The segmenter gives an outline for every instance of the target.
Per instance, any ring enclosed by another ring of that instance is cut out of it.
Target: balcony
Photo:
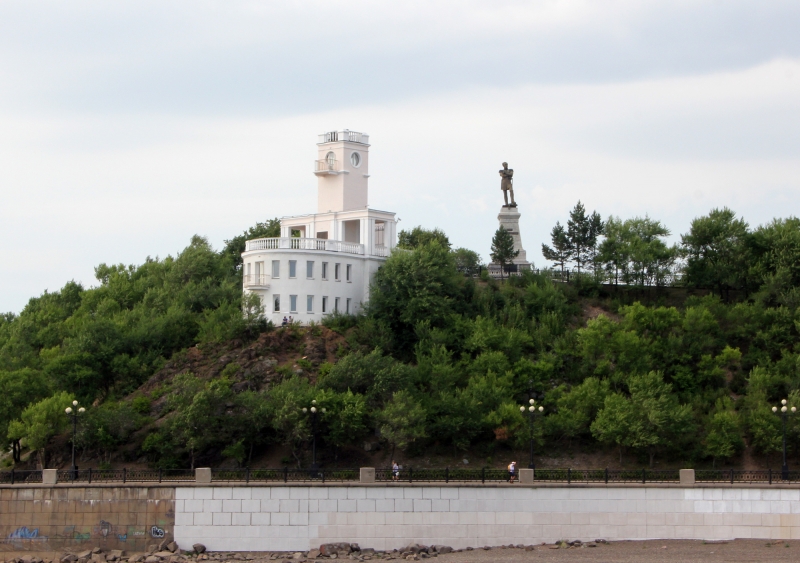
[[[316,160],[314,173],[317,175],[337,175],[347,172],[342,170],[340,161],[335,159],[324,159],[322,160]]]
[[[334,142],[345,141],[353,143],[357,143],[367,145],[369,144],[369,134],[347,130],[342,130],[340,131],[334,131],[320,134],[318,144],[330,143]]]
[[[258,289],[269,289],[270,285],[268,282],[269,278],[266,274],[252,274],[248,275],[243,275],[243,284],[245,288]]]
[[[263,238],[246,241],[246,248],[244,252],[262,250],[309,250],[333,252],[337,252],[349,254],[361,255],[365,255],[365,247],[361,244],[334,240],[310,238],[288,237],[276,237],[274,238]]]

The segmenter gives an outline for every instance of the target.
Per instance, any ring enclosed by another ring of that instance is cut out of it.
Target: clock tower
[[[318,213],[338,212],[364,209],[368,208],[368,161],[369,139],[368,134],[345,130],[322,133],[318,141],[318,155],[315,165],[315,173],[318,178]]]

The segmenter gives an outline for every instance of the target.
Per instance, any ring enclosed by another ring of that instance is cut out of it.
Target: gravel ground
[[[688,563],[743,562],[800,562],[800,540],[742,540],[720,541],[680,540],[649,540],[645,541],[624,541],[596,544],[596,547],[558,547],[551,545],[537,545],[533,549],[509,548],[476,549],[433,556],[415,560],[431,559],[430,563],[451,563],[538,562],[649,563],[673,562]],[[303,553],[221,553],[207,553],[207,559],[199,561],[197,557],[185,557],[163,558],[162,563],[321,563],[360,561],[380,562],[385,561],[404,562],[407,558],[396,552],[367,557],[347,556],[334,560],[328,558],[310,559]],[[10,562],[21,563],[24,556],[25,563],[30,562],[33,552],[0,552],[0,563]],[[57,563],[64,552],[36,554],[46,563]]]
[[[694,563],[731,562],[800,562],[800,541],[754,540],[735,540],[724,542],[706,542],[695,540],[653,540],[649,541],[628,541],[600,544],[592,548],[588,547],[561,549],[553,549],[549,546],[536,546],[535,551],[495,548],[487,551],[482,549],[442,555],[436,557],[437,563],[535,562],[543,561],[567,563],[587,561],[605,563],[652,563],[671,562]]]

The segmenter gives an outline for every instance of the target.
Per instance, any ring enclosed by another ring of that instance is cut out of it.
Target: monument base
[[[514,264],[521,265],[530,266],[530,262],[527,262],[526,253],[522,245],[519,227],[519,219],[521,215],[516,206],[503,205],[498,216],[499,224],[510,233],[514,242],[514,249],[520,252],[513,261]]]

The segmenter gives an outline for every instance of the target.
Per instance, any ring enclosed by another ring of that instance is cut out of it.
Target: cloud
[[[800,212],[800,57],[797,3],[699,2],[497,2],[424,2],[399,5],[333,1],[304,3],[218,2],[190,3],[2,3],[0,14],[0,232],[9,249],[0,269],[0,310],[20,310],[29,296],[58,289],[71,278],[91,285],[97,263],[141,263],[146,256],[176,254],[195,233],[207,235],[216,247],[257,220],[315,211],[316,179],[311,172],[317,133],[343,127],[370,133],[370,204],[399,213],[402,229],[419,225],[444,228],[454,243],[487,255],[502,197],[497,170],[505,159],[514,169],[523,240],[530,257],[543,266],[539,250],[556,220],[564,221],[577,199],[604,215],[648,215],[665,223],[677,237],[694,217],[727,204],[754,224]]]

